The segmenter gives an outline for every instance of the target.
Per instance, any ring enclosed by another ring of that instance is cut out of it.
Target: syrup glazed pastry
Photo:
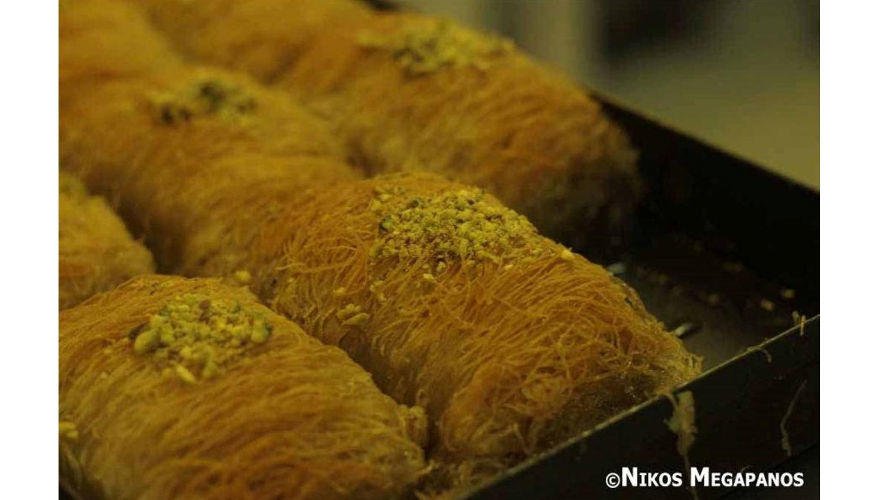
[[[141,244],[132,238],[123,223],[102,198],[89,195],[80,181],[69,174],[61,172],[60,177],[59,212],[59,301],[61,309],[73,306],[96,293],[108,290],[134,276],[154,272],[154,265],[150,252]]]
[[[368,374],[339,349],[324,345],[303,332],[298,326],[257,303],[251,292],[207,279],[188,279],[152,275],[140,277],[60,314],[60,377],[61,479],[66,489],[83,498],[396,498],[406,493],[424,469],[422,445],[426,426],[422,409],[401,406],[379,391]]]
[[[75,137],[78,143],[62,140],[65,158],[94,184],[119,201],[124,212],[155,241],[174,241],[175,252],[160,252],[165,267],[187,275],[230,275],[242,270],[250,272],[252,289],[275,308],[327,343],[339,345],[374,375],[380,386],[398,401],[423,405],[433,420],[433,458],[456,469],[449,480],[463,482],[548,448],[559,441],[698,373],[697,361],[645,311],[631,291],[599,267],[538,234],[528,221],[477,189],[448,182],[429,174],[411,174],[367,180],[340,181],[326,186],[318,162],[301,159],[289,176],[275,166],[275,157],[246,150],[211,156],[186,139],[197,126],[197,118],[177,126],[154,123],[178,134],[177,138],[138,127],[151,120],[147,106],[136,104],[150,93],[111,94],[95,88],[92,98],[105,106],[82,105],[65,125],[62,137]],[[110,149],[106,144],[126,144],[128,148]],[[315,181],[303,182],[307,170]]]
[[[91,86],[78,85],[61,104],[61,151],[67,167],[83,175],[89,185],[119,202],[121,212],[162,249],[156,253],[162,267],[187,275],[243,276],[261,299],[323,341],[341,347],[373,375],[380,388],[399,402],[423,406],[429,416],[430,454],[436,465],[431,488],[465,485],[577,434],[608,416],[697,375],[699,362],[645,310],[633,292],[601,268],[539,234],[531,223],[479,189],[424,173],[387,175],[364,181],[325,151],[273,127],[258,127],[265,105],[244,106],[246,112],[187,112],[181,120],[164,120],[163,108],[154,106],[154,95],[174,94],[180,79],[152,77],[105,80],[100,72]],[[269,92],[240,80],[241,93],[271,96]],[[60,42],[75,45],[75,37]]]
[[[122,79],[81,87],[84,91],[66,92],[60,107],[61,156],[64,167],[82,176],[91,188],[119,202],[118,211],[138,234],[142,232],[162,269],[202,267],[201,274],[216,274],[245,267],[233,249],[244,249],[264,216],[273,217],[289,200],[304,196],[308,189],[358,177],[358,172],[340,160],[340,148],[314,117],[291,105],[290,101],[251,84],[246,79],[210,69],[186,68],[139,79]],[[227,240],[219,249],[198,241],[203,238]],[[232,231],[225,220],[240,222]],[[123,186],[124,200],[116,195]],[[120,164],[124,161],[132,162],[130,167]],[[199,210],[185,209],[194,204]]]
[[[377,384],[399,401],[423,405],[432,421],[432,458],[445,465],[448,484],[464,484],[558,444],[618,412],[696,376],[699,362],[646,311],[634,292],[598,266],[537,233],[531,223],[479,189],[446,181],[431,174],[415,173],[338,184],[298,206],[288,207],[277,223],[266,226],[251,253],[257,269],[278,270],[259,274],[253,288],[276,310],[299,321],[325,342],[338,345],[374,374]]]
[[[339,136],[344,139],[354,162],[361,164],[371,173],[426,170],[487,189],[511,207],[526,215],[547,235],[582,246],[604,243],[623,232],[641,192],[635,161],[637,156],[624,133],[605,116],[598,103],[566,78],[532,60],[506,40],[472,31],[446,20],[410,13],[376,13],[351,0],[325,2],[268,0],[235,1],[140,0],[148,6],[155,23],[167,32],[184,52],[196,58],[244,70],[295,95],[330,120]]]
[[[341,160],[344,154],[341,145],[329,132],[327,125],[278,91],[269,91],[242,75],[183,63],[148,23],[142,12],[123,2],[100,0],[67,1],[60,12],[61,47],[60,82],[61,157],[64,167],[86,175],[90,165],[79,161],[94,153],[119,169],[109,187],[101,176],[86,176],[91,189],[106,193],[120,182],[155,187],[155,183],[174,184],[174,178],[200,174],[208,176],[192,184],[190,191],[149,190],[156,198],[125,199],[118,209],[137,234],[144,233],[149,246],[159,263],[176,262],[183,256],[199,262],[207,257],[179,247],[191,244],[190,234],[207,234],[232,240],[245,235],[222,233],[221,214],[234,208],[242,185],[295,184],[294,197],[315,185],[359,178],[360,174]],[[178,209],[178,204],[191,200],[209,207],[192,219],[193,214]],[[145,159],[166,174],[160,179],[152,177],[147,169],[138,167]],[[276,210],[283,200],[269,197],[259,200],[264,210]],[[102,34],[119,45],[105,53],[96,42]],[[125,158],[138,166],[131,169],[113,162]],[[159,217],[140,217],[146,210],[159,210]],[[162,220],[174,220],[169,227],[149,227]],[[228,252],[222,253],[223,260],[232,260]],[[236,246],[244,247],[244,241],[233,241]],[[200,163],[207,162],[210,168],[202,169]],[[82,148],[93,148],[91,152],[78,151]],[[89,129],[90,123],[103,129]],[[131,54],[128,59],[115,54]],[[122,33],[135,35],[125,39]]]

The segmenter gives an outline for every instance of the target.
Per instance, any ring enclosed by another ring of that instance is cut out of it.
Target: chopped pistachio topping
[[[381,280],[375,280],[370,284],[369,288],[369,292],[374,295],[375,299],[380,303],[385,303],[387,300],[386,294],[384,293],[382,288],[385,283]]]
[[[161,123],[170,125],[189,121],[198,116],[216,115],[226,119],[234,120],[251,113],[256,107],[256,101],[241,89],[235,86],[216,80],[203,80],[173,91],[152,94],[150,101],[157,119]]]
[[[368,313],[359,313],[343,321],[342,326],[361,326],[369,320],[370,316]]]
[[[388,51],[391,55],[405,70],[410,77],[432,73],[443,67],[473,67],[483,70],[489,66],[488,59],[511,51],[515,48],[510,41],[493,35],[480,34],[443,19],[430,19],[410,24],[401,29],[386,35],[363,32],[358,35],[358,43],[363,47]]]
[[[261,314],[242,307],[237,301],[209,299],[196,293],[176,297],[140,328],[133,342],[134,353],[141,355],[150,354],[161,366],[172,367],[175,374],[184,382],[195,383],[200,378],[209,379],[223,372],[228,364],[242,356],[254,346],[266,342],[271,334],[272,327]]]
[[[186,368],[182,364],[177,364],[174,369],[179,378],[185,382],[191,384],[196,383],[196,377]],[[204,378],[206,370],[212,371],[209,368],[214,365],[208,365],[202,369]]]
[[[346,306],[336,312],[336,316],[341,322],[342,326],[360,326],[364,324],[369,320],[370,316],[368,313],[363,312],[362,307],[354,304],[347,304]]]
[[[77,428],[74,422],[61,420],[59,422],[59,434],[61,438],[69,440],[74,441],[78,439],[79,435]]]
[[[481,190],[472,188],[446,191],[429,197],[412,196],[399,190],[388,202],[383,202],[376,195],[368,208],[379,217],[379,235],[369,254],[374,258],[387,258],[397,256],[401,258],[419,258],[434,257],[436,274],[443,272],[447,261],[453,260],[498,262],[502,260],[538,256],[544,249],[534,227],[525,217],[487,198]]]
[[[233,279],[238,283],[242,285],[246,285],[251,283],[252,277],[249,271],[242,269],[237,271],[233,273]]]

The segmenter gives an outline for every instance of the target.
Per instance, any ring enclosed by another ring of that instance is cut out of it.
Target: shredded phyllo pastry
[[[151,253],[142,243],[134,239],[118,216],[103,198],[90,195],[80,180],[67,172],[61,171],[59,177],[59,303],[61,310],[76,305],[96,293],[108,290],[137,275],[153,272],[154,265]]]
[[[410,76],[422,75],[434,72],[444,67],[474,67],[485,71],[489,65],[489,59],[513,51],[514,47],[511,41],[496,36],[479,34],[444,19],[430,19],[425,23],[406,29],[400,29],[388,34],[361,32],[358,36],[358,43],[363,47],[388,51]]]
[[[426,197],[409,195],[400,187],[376,187],[369,209],[379,217],[380,234],[372,248],[371,255],[376,258],[386,257],[417,258],[432,256],[440,263],[453,260],[474,261],[498,261],[517,257],[521,255],[539,255],[544,247],[535,243],[541,241],[535,228],[525,217],[487,198],[482,190],[473,188],[452,190]]]
[[[398,14],[328,32],[309,50],[283,56],[306,108],[297,105],[275,79],[271,89],[239,80],[259,105],[242,123],[214,116],[230,98],[220,98],[217,108],[193,81],[236,81],[230,73],[198,69],[182,61],[165,72],[112,79],[105,69],[87,73],[104,52],[69,28],[63,44],[88,56],[64,61],[63,68],[84,68],[71,83],[62,83],[61,150],[73,169],[112,198],[155,249],[162,269],[190,276],[219,276],[248,288],[215,290],[180,282],[174,289],[130,288],[77,311],[79,321],[62,328],[62,372],[72,389],[62,386],[62,399],[86,442],[99,431],[100,468],[86,448],[90,476],[122,483],[133,476],[144,497],[237,497],[279,497],[306,490],[309,497],[397,498],[464,487],[553,447],[616,414],[698,375],[698,360],[645,309],[633,290],[604,269],[540,234],[527,200],[550,210],[540,221],[605,237],[593,221],[610,221],[608,194],[631,188],[632,162],[624,163],[627,142],[587,96],[517,55],[490,57],[498,48],[417,16]],[[166,124],[148,107],[148,95],[189,88],[191,126]],[[493,62],[487,71],[443,71],[430,77],[408,78],[390,55],[358,45],[360,29],[386,37],[380,43],[416,72]],[[100,448],[112,436],[142,443],[132,450]],[[566,184],[565,198],[539,198],[543,187]],[[420,407],[432,425],[422,426],[398,403]],[[106,60],[108,69],[130,75],[127,57]],[[411,438],[428,438],[426,465]],[[579,197],[589,201],[581,212],[561,213]],[[93,11],[102,15],[122,3],[106,1]],[[109,312],[117,319],[98,328],[100,316]],[[420,24],[419,34],[401,34]],[[124,475],[112,475],[121,462]]]
[[[252,96],[248,95],[241,89],[218,80],[203,80],[172,91],[152,94],[150,101],[157,120],[162,123],[169,125],[188,121],[197,116],[216,115],[228,120],[238,120],[256,110],[256,102]]]
[[[64,488],[75,498],[195,498],[199,499],[254,498],[402,498],[426,467],[423,450],[428,432],[427,416],[421,408],[404,406],[382,393],[369,374],[338,348],[319,342],[294,323],[262,306],[250,291],[218,279],[189,279],[173,276],[146,275],[131,280],[98,297],[61,312],[59,323],[59,440],[60,476]]]

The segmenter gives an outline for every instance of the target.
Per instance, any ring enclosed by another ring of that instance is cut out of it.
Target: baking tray
[[[671,329],[681,333],[688,349],[704,358],[704,374],[673,392],[692,391],[695,401],[697,436],[687,455],[689,464],[720,472],[765,471],[819,444],[819,193],[813,191],[626,108],[608,96],[597,94],[607,113],[628,132],[640,153],[639,166],[647,187],[644,203],[622,241],[584,249],[581,253],[606,266],[637,290],[649,309]],[[555,449],[528,460],[476,489],[466,497],[476,499],[593,497],[598,498],[715,498],[731,492],[726,488],[607,488],[605,475],[632,466],[647,472],[684,472],[686,464],[676,448],[677,436],[665,424],[675,411],[671,399],[662,395],[617,416]],[[819,495],[817,478],[806,478],[806,488],[777,491],[802,497]]]

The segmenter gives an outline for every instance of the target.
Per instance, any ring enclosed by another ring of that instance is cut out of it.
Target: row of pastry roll
[[[80,181],[70,174],[61,172],[59,182],[59,303],[61,309],[73,306],[99,292],[109,290],[132,277],[154,271],[154,264],[150,253],[143,245],[132,238],[121,220],[102,198],[90,195]]]
[[[374,173],[427,170],[486,189],[510,207],[529,217],[545,235],[582,245],[599,244],[619,235],[638,199],[641,187],[635,163],[636,155],[623,131],[608,119],[597,102],[562,75],[530,59],[507,40],[491,35],[478,33],[449,21],[415,13],[373,11],[361,0],[137,0],[148,7],[154,21],[188,56],[244,71],[304,99],[305,103],[329,120],[353,160]]]
[[[63,164],[83,177],[91,188],[110,197],[133,228],[144,233],[162,268],[190,276],[235,276],[246,281],[263,302],[323,342],[340,347],[372,374],[378,387],[401,404],[422,406],[428,417],[430,477],[438,487],[465,484],[540,451],[698,373],[698,362],[642,305],[634,292],[600,267],[539,234],[529,221],[480,189],[420,172],[362,178],[362,172],[342,162],[343,149],[324,124],[281,92],[268,90],[237,74],[189,65],[170,52],[158,56],[149,50],[162,45],[156,32],[148,32],[145,18],[118,2],[81,1],[67,3],[61,10],[61,152]],[[119,43],[102,62],[100,50],[87,50],[95,35],[86,27],[99,25],[100,32]],[[208,412],[209,399],[203,398],[200,411]],[[143,465],[127,461],[124,465],[134,470]],[[123,38],[125,31],[141,36]]]
[[[338,348],[325,345],[302,331],[296,324],[260,305],[249,291],[208,279],[148,275],[139,277],[60,314],[60,354],[61,482],[76,498],[318,498],[380,498],[400,496],[424,470],[423,444],[426,426],[422,409],[401,406],[377,389],[370,375]]]

